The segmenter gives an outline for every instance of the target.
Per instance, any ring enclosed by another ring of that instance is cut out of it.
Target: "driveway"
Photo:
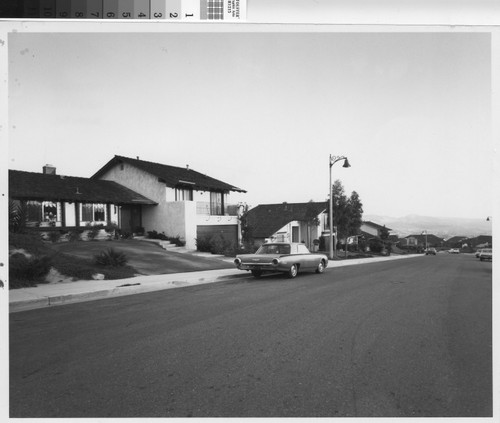
[[[194,253],[179,253],[165,250],[155,243],[145,241],[133,240],[113,240],[111,241],[84,241],[59,243],[51,245],[52,248],[63,253],[87,259],[92,259],[94,255],[110,248],[124,252],[128,259],[128,264],[135,268],[138,272],[144,275],[152,275],[178,273],[197,271],[211,270],[232,268],[235,266],[228,260],[224,260],[217,256],[211,257],[201,257]]]

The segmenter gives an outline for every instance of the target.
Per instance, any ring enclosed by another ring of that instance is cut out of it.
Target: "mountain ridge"
[[[456,236],[462,236],[470,238],[482,235],[492,235],[492,222],[485,219],[471,218],[439,217],[427,216],[412,214],[401,217],[394,217],[371,214],[363,215],[363,220],[372,222],[380,225],[384,225],[391,230],[391,234],[396,234],[401,237],[405,237],[409,235],[417,235],[425,231],[430,234],[446,239]]]

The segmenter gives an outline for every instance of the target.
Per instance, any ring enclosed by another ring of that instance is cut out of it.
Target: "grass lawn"
[[[42,241],[38,234],[17,234],[9,233],[9,250],[23,250],[33,256],[27,259],[23,254],[15,254],[9,257],[9,288],[16,288],[34,286],[38,283],[45,283],[45,277],[51,266],[63,275],[79,280],[93,280],[92,275],[99,273],[103,274],[106,279],[123,279],[135,276],[138,272],[131,265],[119,266],[104,266],[96,264],[94,260],[94,254],[89,254],[84,257],[80,257],[60,251],[55,244]],[[101,247],[97,253],[106,248]],[[66,244],[77,244],[77,242]],[[92,241],[86,244],[93,244]]]

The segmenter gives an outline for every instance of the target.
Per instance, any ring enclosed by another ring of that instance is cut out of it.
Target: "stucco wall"
[[[191,201],[181,201],[175,202],[167,202],[165,206],[166,211],[169,217],[166,221],[164,231],[166,235],[174,237],[179,236],[186,244],[186,248],[191,249],[196,249],[196,203]]]
[[[123,170],[120,169],[120,165],[117,165],[104,174],[101,179],[114,181],[132,190],[137,192],[158,203],[158,206],[142,206],[142,225],[146,232],[155,230],[159,232],[165,232],[168,236],[167,229],[168,216],[165,184],[158,181],[158,178],[126,163],[123,163]]]
[[[378,232],[377,229],[376,229],[371,226],[364,224],[362,224],[360,230],[361,228],[361,231],[368,233],[374,236],[378,236]]]

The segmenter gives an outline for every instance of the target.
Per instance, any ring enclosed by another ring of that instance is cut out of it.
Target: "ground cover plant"
[[[134,277],[137,273],[133,267],[127,265],[117,266],[106,266],[95,262],[92,257],[87,259],[60,252],[50,242],[44,242],[36,232],[18,233],[10,232],[9,237],[9,249],[12,253],[9,257],[9,289],[33,286],[42,283],[46,283],[45,279],[51,267],[55,269],[61,274],[75,280],[91,280],[96,273],[104,274],[105,279],[120,279]]]

